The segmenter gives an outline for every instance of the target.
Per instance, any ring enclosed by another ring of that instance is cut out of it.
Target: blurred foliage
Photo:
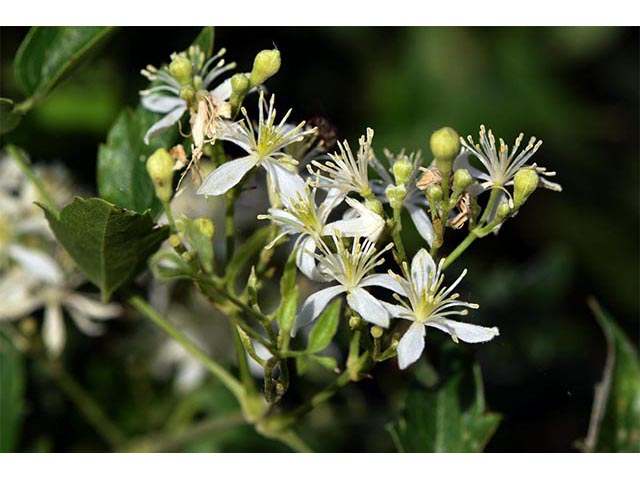
[[[281,105],[290,105],[297,120],[321,114],[335,124],[342,137],[354,141],[368,125],[375,129],[377,148],[426,150],[429,133],[445,124],[474,137],[483,122],[510,143],[521,130],[545,140],[536,162],[558,172],[563,194],[542,191],[494,238],[478,241],[464,258],[470,272],[459,293],[482,306],[474,318],[481,324],[500,326],[501,336],[489,346],[454,346],[478,358],[483,369],[488,409],[503,414],[503,421],[487,447],[488,451],[565,451],[573,449],[573,440],[586,436],[594,384],[600,380],[606,354],[602,335],[584,301],[590,293],[603,300],[627,336],[637,343],[639,310],[639,169],[638,148],[640,85],[638,28],[216,28],[216,48],[226,46],[241,71],[249,71],[254,51],[276,44],[283,54],[283,68],[269,85]],[[25,146],[36,161],[63,160],[89,188],[95,188],[97,151],[122,108],[138,104],[138,91],[148,85],[138,71],[148,64],[162,64],[170,53],[190,43],[200,30],[196,28],[126,28],[114,33],[99,55],[78,68],[74,76],[56,87],[46,100],[23,117],[20,126],[0,141]],[[160,342],[159,334],[141,323],[113,321],[106,336],[90,339],[71,333],[63,361],[100,403],[108,406],[110,416],[127,436],[142,441],[152,432],[162,430],[179,434],[192,422],[232,415],[237,405],[219,385],[210,381],[187,395],[173,391],[170,380],[152,380],[147,373],[154,346]],[[313,412],[302,427],[303,436],[317,449],[328,451],[389,451],[394,445],[384,430],[416,384],[421,368],[399,373],[395,365],[381,365],[374,370],[375,382],[365,380],[342,391],[332,404]],[[27,451],[98,451],[108,448],[61,394],[37,362],[26,363],[25,420],[17,449]],[[280,451],[281,445],[262,439],[250,427],[241,426],[171,447],[174,451]],[[22,94],[11,73],[17,49],[27,29],[3,28],[0,32],[0,97],[22,100]],[[302,380],[286,394],[299,401],[332,373],[317,368],[318,381]],[[441,339],[436,332],[428,340],[426,356],[429,361],[438,360]],[[211,347],[228,336],[217,334],[204,339]],[[422,405],[428,392],[413,393]],[[344,350],[344,332],[338,331],[338,340]]]

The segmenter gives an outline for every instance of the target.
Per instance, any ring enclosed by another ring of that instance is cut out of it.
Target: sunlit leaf
[[[335,335],[339,324],[341,305],[341,300],[336,300],[331,303],[323,312],[316,321],[310,333],[306,350],[310,353],[314,353],[322,351],[328,346]]]

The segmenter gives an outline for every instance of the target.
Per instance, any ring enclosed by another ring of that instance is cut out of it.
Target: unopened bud
[[[358,329],[363,325],[363,321],[357,316],[351,316],[349,319],[349,325],[350,329],[354,330]]]
[[[442,201],[443,196],[443,192],[442,187],[438,184],[432,184],[427,188],[426,193],[427,198],[431,206],[435,206]]]
[[[163,202],[168,202],[171,198],[173,193],[173,189],[172,185],[174,173],[173,167],[175,162],[173,158],[166,149],[160,148],[148,158],[146,166],[148,173],[154,184],[156,196]]]
[[[181,254],[182,261],[183,260],[188,263],[192,261],[193,259],[193,257],[190,252],[186,251]]]
[[[174,55],[171,62],[169,66],[169,70],[171,74],[180,84],[185,85],[191,83],[192,79],[192,66],[191,62],[184,53],[179,53],[181,54]]]
[[[215,231],[215,227],[213,222],[209,218],[205,217],[199,217],[194,220],[194,224],[200,231],[203,235],[209,239],[213,238]]]
[[[169,241],[170,245],[174,248],[176,248],[181,245],[181,240],[179,236],[180,235],[173,234],[171,236],[170,234]]]
[[[241,96],[245,96],[250,88],[250,81],[247,75],[243,73],[237,73],[231,77],[231,81],[232,93]]]
[[[528,198],[538,186],[539,180],[538,174],[534,168],[523,168],[516,173],[514,179],[514,205],[516,209],[523,205]]]
[[[430,140],[430,147],[435,158],[437,167],[443,175],[447,175],[451,173],[453,162],[460,150],[460,142],[458,133],[450,127],[444,127],[433,133]]]
[[[191,102],[193,99],[196,92],[193,86],[189,85],[185,85],[187,86],[182,87],[179,92],[179,97],[187,102]]]
[[[392,169],[395,180],[397,185],[402,185],[406,184],[406,183],[413,172],[413,164],[405,157],[394,163]]]
[[[394,209],[400,209],[406,196],[406,189],[404,185],[399,185],[395,186],[390,184],[385,191],[386,195],[389,200],[390,206]]]
[[[379,215],[383,215],[383,207],[381,202],[375,198],[369,198],[365,200],[365,207],[371,211]]]
[[[459,169],[454,172],[453,179],[453,187],[455,192],[461,192],[467,188],[473,181],[473,177],[467,169]]]
[[[511,208],[507,202],[503,202],[497,207],[495,219],[499,222],[501,222],[509,216],[511,212]]]
[[[268,79],[277,73],[281,65],[281,59],[280,52],[276,49],[271,50],[264,50],[258,53],[254,59],[253,68],[250,75],[250,80],[251,86],[258,86],[263,84]]]
[[[371,336],[375,339],[379,339],[383,334],[384,333],[384,329],[382,327],[378,326],[373,326],[372,328],[371,326],[370,332]]]

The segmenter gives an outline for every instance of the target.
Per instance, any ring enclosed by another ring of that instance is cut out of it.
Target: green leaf
[[[478,366],[461,366],[459,362],[457,369],[435,388],[422,388],[417,386],[409,390],[402,413],[398,421],[388,427],[399,451],[410,452],[481,452],[496,429],[501,418],[498,414],[485,412],[485,405],[481,374]]]
[[[213,52],[215,32],[213,26],[204,27],[194,41],[192,45],[196,45],[199,46],[201,51],[205,53],[206,58],[210,57]]]
[[[308,370],[311,366],[316,365],[331,371],[335,373],[338,371],[337,361],[334,357],[313,355],[305,355],[296,357],[296,367],[298,375],[304,375]]]
[[[341,300],[336,300],[331,303],[324,311],[316,321],[310,333],[306,351],[310,353],[316,353],[326,348],[330,343],[332,339],[336,334],[340,318]]]
[[[113,31],[115,27],[32,27],[20,46],[16,55],[14,63],[14,72],[17,82],[26,95],[41,98],[100,46],[109,34]]]
[[[156,251],[169,234],[169,227],[157,227],[148,212],[142,215],[118,207],[98,198],[83,199],[76,196],[73,201],[64,207],[58,215],[45,206],[41,205],[52,229],[59,241],[75,261],[79,268],[101,291],[103,301],[107,301],[115,290],[130,280],[142,270],[148,257]]]
[[[281,276],[280,287],[281,298],[285,298],[288,294],[296,285],[297,276],[296,255],[297,252],[295,248],[289,256],[285,265],[282,277]]]
[[[587,437],[579,446],[586,452],[640,452],[640,363],[637,350],[612,318],[601,307],[594,299],[590,299],[589,305],[604,332],[607,344],[607,358],[602,380],[596,387],[591,420]]]
[[[24,405],[24,367],[23,360],[20,354],[11,343],[9,339],[0,330],[0,452],[4,453],[17,451],[22,420]]]
[[[283,299],[279,308],[277,322],[283,336],[289,336],[295,324],[297,313],[299,294],[297,287],[289,290]]]
[[[3,135],[11,131],[16,128],[22,119],[23,113],[15,109],[15,104],[11,99],[5,98],[0,98],[0,135]]]
[[[160,202],[156,197],[153,184],[146,170],[146,159],[159,148],[170,148],[175,140],[177,133],[172,129],[152,139],[149,145],[145,145],[143,139],[148,128],[159,119],[158,115],[148,111],[139,106],[135,112],[128,108],[123,110],[113,125],[108,135],[106,144],[100,145],[98,154],[97,175],[98,190],[100,197],[121,207],[140,213],[150,209],[154,215],[160,212],[162,207]]]

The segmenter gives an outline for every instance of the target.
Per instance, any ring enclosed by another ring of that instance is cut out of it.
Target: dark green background
[[[327,117],[352,144],[368,125],[376,130],[375,147],[425,149],[431,131],[448,124],[464,135],[475,135],[483,122],[510,143],[521,130],[545,140],[534,161],[557,172],[564,193],[538,190],[516,218],[508,222],[497,237],[477,242],[464,258],[470,272],[462,287],[462,294],[482,305],[478,314],[484,324],[500,326],[501,336],[493,343],[475,348],[483,366],[488,406],[504,414],[504,421],[488,447],[488,451],[572,451],[574,441],[586,434],[594,384],[600,377],[604,359],[604,338],[586,306],[585,298],[592,294],[609,310],[637,345],[639,330],[639,187],[639,29],[629,28],[217,28],[216,49],[224,45],[241,70],[249,70],[256,51],[276,45],[282,52],[282,70],[268,85],[282,107],[292,106],[296,120],[316,115]],[[135,103],[146,81],[138,72],[148,63],[157,65],[195,38],[198,28],[125,28],[116,33],[103,51],[54,92],[47,101],[28,114],[17,130],[3,139],[27,148],[36,162],[59,160],[67,164],[80,181],[94,189],[96,150],[121,108]],[[66,361],[131,430],[141,427],[128,417],[138,408],[146,409],[142,398],[155,398],[160,417],[170,396],[167,386],[154,385],[153,397],[141,397],[119,371],[123,345],[139,328],[120,323],[105,337],[72,342]],[[29,409],[21,443],[24,449],[99,450],[104,447],[87,426],[69,411],[63,400],[50,391],[44,399],[35,373],[29,384]],[[328,437],[325,449],[365,451],[392,448],[383,426],[392,416],[382,391],[394,387],[395,365],[378,367],[379,386],[366,382],[350,388],[338,402],[353,398],[370,413],[364,417],[355,412],[336,438]],[[11,75],[11,63],[26,28],[3,28],[0,32],[1,66],[0,96],[21,99]],[[249,449],[250,438],[229,449]]]

